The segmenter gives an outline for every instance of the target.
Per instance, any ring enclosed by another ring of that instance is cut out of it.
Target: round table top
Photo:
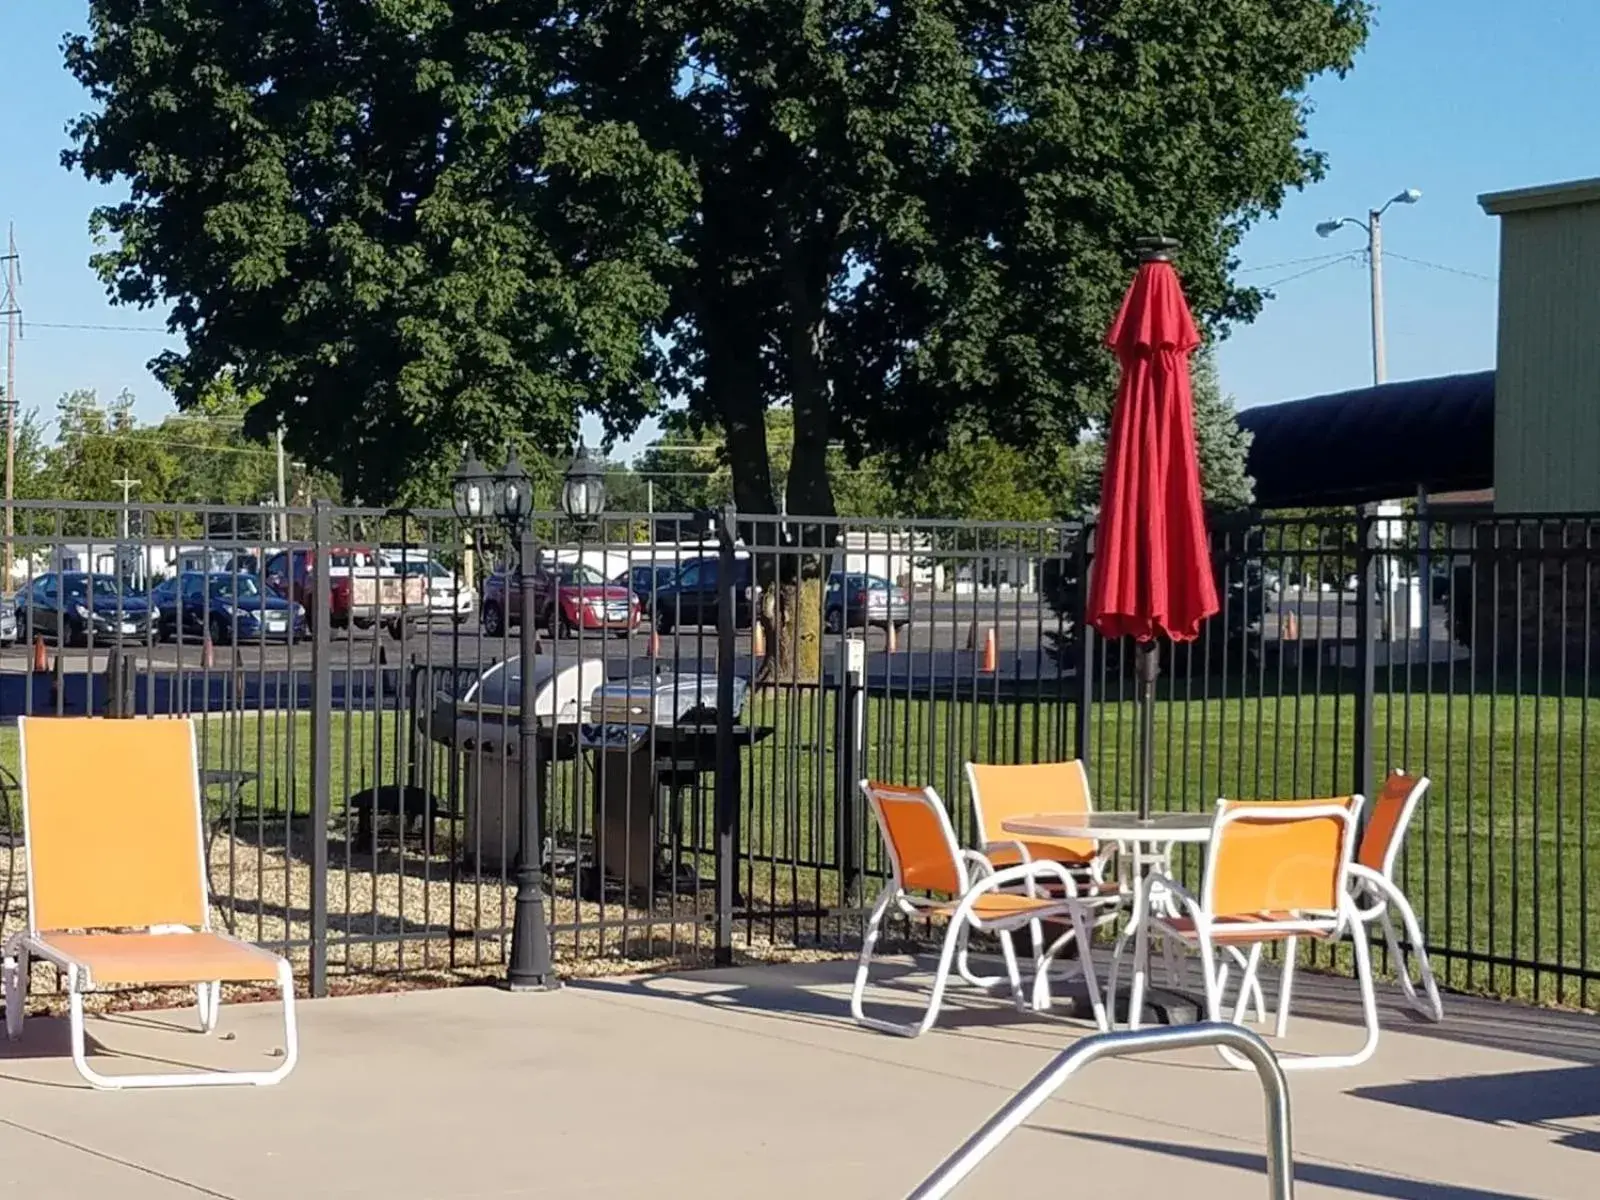
[[[1014,834],[1060,838],[1081,838],[1106,841],[1156,843],[1204,843],[1210,839],[1215,814],[1206,812],[1154,812],[1144,819],[1134,812],[1118,811],[1098,811],[1093,813],[1063,814],[1042,813],[1002,821],[1002,830]]]

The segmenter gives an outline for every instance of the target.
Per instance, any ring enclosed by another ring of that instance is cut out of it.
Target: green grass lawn
[[[1558,970],[1600,970],[1600,878],[1591,896],[1590,877],[1600,862],[1600,803],[1590,785],[1591,764],[1600,760],[1600,701],[1546,696],[1390,696],[1377,697],[1373,752],[1378,772],[1400,765],[1434,779],[1412,831],[1402,880],[1441,959],[1442,976],[1455,986],[1552,1002],[1594,1005],[1594,991]],[[743,890],[758,906],[838,905],[839,800],[846,799],[865,868],[881,869],[881,849],[838,757],[837,714],[833,695],[798,689],[757,693],[747,718],[775,732],[746,754],[742,783]],[[1353,779],[1355,703],[1351,696],[1162,700],[1156,714],[1155,806],[1172,809],[1208,809],[1218,796],[1280,798],[1348,793]],[[971,836],[962,766],[967,761],[1030,761],[1070,757],[1076,752],[1072,704],[874,697],[864,707],[866,754],[851,773],[934,785],[950,805],[963,836]],[[203,760],[210,767],[255,773],[241,793],[241,821],[282,829],[286,815],[311,811],[311,721],[308,714],[214,714],[197,719]],[[330,789],[337,823],[348,795],[375,783],[407,780],[410,738],[399,713],[334,715]],[[1130,701],[1097,702],[1090,725],[1089,767],[1098,808],[1134,807],[1137,710]],[[569,762],[557,768],[551,803],[556,831],[588,830],[586,782]],[[711,779],[685,799],[685,835],[707,852],[713,844]],[[431,752],[418,768],[440,797],[449,793],[448,764]],[[0,730],[0,762],[16,772],[16,732]],[[1537,962],[1541,968],[1512,968],[1511,958]]]

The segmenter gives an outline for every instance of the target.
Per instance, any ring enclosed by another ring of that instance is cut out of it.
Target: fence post
[[[1074,627],[1076,685],[1075,722],[1075,755],[1090,772],[1091,779],[1095,777],[1089,763],[1091,742],[1095,633],[1086,620],[1088,596],[1088,574],[1090,567],[1089,541],[1091,529],[1086,526],[1078,540],[1076,559],[1076,602],[1072,616]]]
[[[331,813],[332,732],[331,728],[333,659],[329,622],[331,591],[328,554],[331,538],[331,513],[327,500],[314,501],[312,554],[314,558],[312,611],[309,615],[313,634],[312,651],[312,808],[310,826],[311,868],[310,995],[327,995],[328,873],[327,831]]]
[[[720,965],[731,965],[742,769],[739,748],[735,743],[734,687],[737,645],[736,564],[737,511],[731,503],[723,509],[718,520],[717,695],[715,823],[716,933],[713,961]]]
[[[1375,506],[1363,505],[1359,513],[1357,527],[1357,547],[1356,662],[1357,688],[1355,722],[1353,736],[1354,767],[1353,790],[1369,800],[1373,798],[1374,775],[1373,755],[1376,679],[1375,667],[1376,631],[1373,611],[1377,601],[1377,568]]]
[[[841,878],[841,906],[848,909],[859,906],[862,869],[861,813],[857,783],[863,775],[864,746],[865,641],[848,635],[842,638],[844,669],[841,674],[836,707],[837,728],[836,737],[838,772],[835,790],[838,864]]]

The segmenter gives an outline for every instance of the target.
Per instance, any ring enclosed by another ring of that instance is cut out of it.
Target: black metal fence
[[[1093,536],[1081,526],[760,517],[732,513],[615,515],[581,527],[553,513],[539,516],[541,809],[551,934],[562,971],[850,942],[886,862],[853,782],[863,776],[934,785],[971,836],[963,763],[1085,758],[1099,808],[1132,807],[1137,788],[1133,654],[1093,636],[1079,619]],[[501,533],[463,528],[450,514],[317,508],[285,511],[18,503],[9,557],[16,563],[0,634],[0,714],[181,713],[199,730],[216,920],[303,963],[315,992],[341,974],[498,971],[511,921],[520,779],[512,698],[499,694],[522,635]],[[1403,766],[1435,781],[1409,837],[1402,874],[1444,979],[1461,988],[1587,1005],[1600,968],[1588,879],[1600,838],[1591,838],[1589,764],[1600,728],[1593,675],[1597,519],[1341,515],[1217,521],[1212,535],[1223,609],[1194,644],[1163,650],[1157,714],[1156,805],[1197,810],[1219,798],[1370,794],[1386,769]],[[25,919],[14,782],[6,923]],[[0,729],[0,767],[16,773],[16,732]]]

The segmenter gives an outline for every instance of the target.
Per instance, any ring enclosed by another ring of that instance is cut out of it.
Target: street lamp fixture
[[[1358,227],[1367,233],[1371,304],[1372,346],[1374,385],[1384,383],[1387,377],[1382,280],[1382,259],[1381,220],[1385,212],[1394,204],[1416,204],[1422,197],[1420,189],[1408,188],[1391,197],[1382,206],[1369,210],[1367,221],[1348,216],[1319,222],[1314,229],[1323,239],[1330,236],[1346,225]]]
[[[561,507],[568,517],[582,521],[594,521],[603,514],[605,503],[604,467],[591,458],[581,439],[577,451],[564,476],[561,494]]]
[[[532,493],[529,475],[513,449],[502,469],[492,474],[469,453],[454,477],[452,492],[454,512],[464,522],[476,525],[488,518],[498,522],[517,543],[517,587],[520,597],[518,758],[520,766],[519,840],[515,871],[516,888],[507,984],[511,991],[547,991],[560,986],[553,968],[544,902],[539,811],[538,721],[533,704],[537,658],[537,599],[535,579],[537,556],[532,516]]]

